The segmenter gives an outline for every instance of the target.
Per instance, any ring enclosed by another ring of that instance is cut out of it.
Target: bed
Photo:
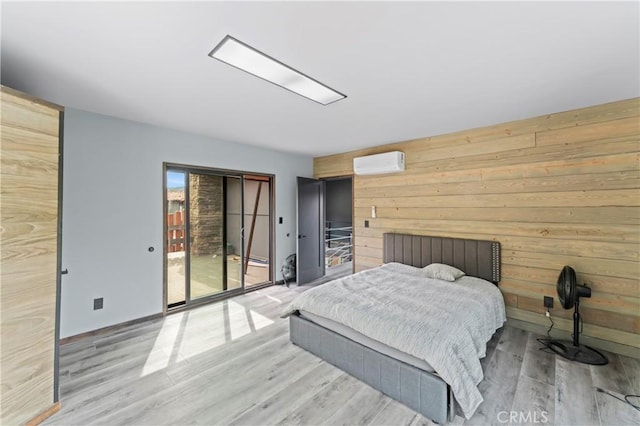
[[[383,265],[342,278],[306,291],[292,301],[282,316],[289,316],[291,341],[436,422],[443,424],[453,419],[456,403],[468,419],[483,400],[476,385],[484,378],[479,359],[485,356],[486,343],[506,319],[503,299],[496,285],[500,279],[500,246],[498,242],[384,233]],[[427,278],[422,268],[433,263],[450,265],[465,272],[465,276],[449,281]]]

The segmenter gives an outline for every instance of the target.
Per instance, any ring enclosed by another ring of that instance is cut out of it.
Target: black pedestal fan
[[[591,289],[583,285],[577,285],[576,274],[573,268],[569,266],[564,266],[557,280],[557,291],[560,302],[564,309],[569,309],[574,307],[573,319],[574,323],[572,341],[548,339],[540,341],[551,350],[567,359],[587,364],[596,365],[604,365],[608,363],[607,358],[600,352],[590,347],[579,344],[579,339],[581,319],[579,311],[579,303],[580,297],[591,298]]]

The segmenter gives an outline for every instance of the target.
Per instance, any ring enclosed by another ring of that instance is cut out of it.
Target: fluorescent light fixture
[[[217,59],[239,69],[291,91],[321,104],[326,105],[345,98],[346,96],[267,55],[228,35],[209,53],[210,57]]]

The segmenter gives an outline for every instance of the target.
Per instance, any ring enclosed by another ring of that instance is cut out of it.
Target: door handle
[[[308,237],[305,235],[298,235],[298,239],[304,238]]]
[[[61,276],[62,275],[65,275],[69,273],[68,271],[69,270],[65,268],[64,270],[60,271]]]

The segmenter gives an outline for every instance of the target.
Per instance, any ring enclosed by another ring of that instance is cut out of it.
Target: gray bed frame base
[[[435,373],[430,373],[380,353],[312,322],[298,315],[289,315],[290,323],[290,338],[293,343],[323,359],[435,422],[445,424],[453,419],[456,405],[450,386]],[[383,257],[384,263],[397,262],[419,267],[423,267],[431,263],[446,263],[465,271],[467,275],[479,277],[497,284],[501,277],[500,263],[501,258],[500,243],[493,241],[486,241],[463,239],[386,233],[383,237],[384,241]]]
[[[380,353],[314,323],[294,313],[290,318],[290,338],[292,342],[385,394],[435,422],[444,424],[453,419],[454,413],[453,395],[449,386],[440,377]]]

